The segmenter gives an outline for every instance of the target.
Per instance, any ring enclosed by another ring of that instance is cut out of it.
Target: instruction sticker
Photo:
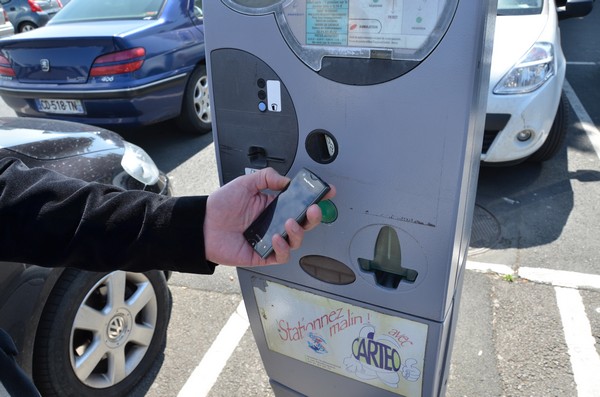
[[[263,328],[269,349],[320,368],[408,397],[421,396],[424,359],[428,328],[426,324],[388,315],[375,311],[292,288],[265,280],[261,287],[255,286],[254,291]]]
[[[305,39],[299,41],[308,45],[364,47],[379,48],[419,48],[433,31],[439,19],[441,5],[439,0],[388,0],[384,1],[374,0],[306,0],[306,9],[305,13],[299,11],[297,5],[287,11],[287,16],[293,20],[300,16],[305,17],[306,25],[305,29],[306,35]]]

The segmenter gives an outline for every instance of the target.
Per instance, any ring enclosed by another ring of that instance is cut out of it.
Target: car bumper
[[[20,87],[0,87],[0,95],[7,105],[13,109],[19,116],[40,117],[71,121],[107,127],[118,125],[123,126],[139,126],[151,124],[175,117],[180,113],[183,95],[188,74],[181,74],[158,81],[139,86],[123,88],[85,89],[60,89],[40,87],[34,90]],[[41,98],[79,100],[83,102],[84,114],[61,114],[39,111],[35,100]]]
[[[484,138],[482,149],[481,160],[486,163],[505,163],[525,160],[539,149],[545,141],[552,126],[560,100],[564,77],[555,75],[541,87],[532,93],[513,95],[501,95],[489,94],[488,99]],[[525,141],[520,141],[517,137],[519,133],[528,129],[532,134],[531,138]]]

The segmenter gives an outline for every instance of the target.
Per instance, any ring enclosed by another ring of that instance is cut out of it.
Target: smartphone
[[[266,258],[273,250],[272,243],[272,239],[275,234],[279,234],[287,239],[287,234],[284,226],[286,221],[291,218],[296,220],[300,224],[305,220],[306,212],[309,206],[320,201],[330,189],[329,185],[308,169],[302,168],[298,174],[292,179],[288,185],[265,209],[251,225],[245,230],[244,235],[247,241],[262,258]]]

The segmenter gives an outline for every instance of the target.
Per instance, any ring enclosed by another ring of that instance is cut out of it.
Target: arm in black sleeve
[[[2,159],[0,163],[0,260],[26,263],[49,267],[75,267],[86,270],[98,271],[126,270],[139,272],[155,269],[208,274],[214,271],[215,265],[205,260],[203,226],[207,198],[203,196],[171,198],[144,191],[126,191],[113,186],[87,182],[66,177],[58,173],[40,168],[28,169],[20,160]]]

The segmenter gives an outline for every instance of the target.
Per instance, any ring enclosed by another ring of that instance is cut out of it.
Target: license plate
[[[36,103],[38,111],[47,113],[62,114],[84,114],[85,112],[81,100],[65,99],[36,99]]]

